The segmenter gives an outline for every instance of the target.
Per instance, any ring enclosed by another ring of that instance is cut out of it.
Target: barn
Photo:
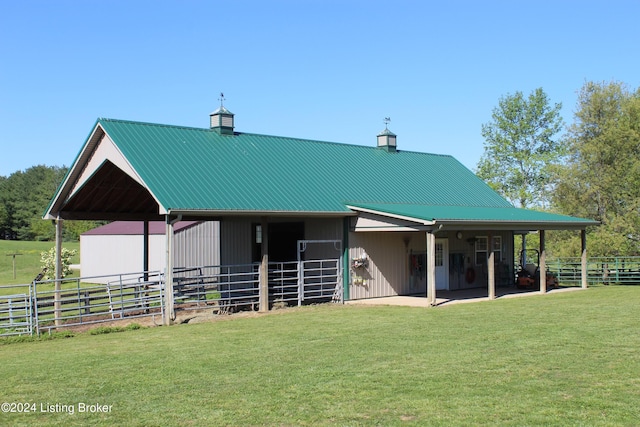
[[[163,221],[148,221],[146,233],[144,221],[115,221],[83,233],[80,237],[80,273],[87,283],[108,283],[114,279],[113,275],[118,273],[159,272],[163,270],[166,264],[166,228]],[[175,239],[175,246],[173,264],[178,268],[186,268],[219,264],[219,223],[215,221],[180,221],[174,225]]]
[[[586,268],[586,228],[598,224],[591,220],[551,213],[515,208],[452,156],[401,150],[398,137],[386,127],[367,146],[240,132],[235,129],[235,116],[223,105],[210,115],[208,128],[198,128],[110,119],[98,119],[47,209],[45,217],[56,221],[60,230],[65,219],[163,221],[166,231],[167,323],[174,315],[173,287],[180,279],[174,275],[175,227],[181,221],[219,221],[220,266],[248,266],[243,282],[254,276],[261,310],[268,310],[277,292],[289,278],[297,281],[298,302],[305,300],[305,262],[316,261],[335,276],[331,290],[333,300],[340,301],[396,295],[421,294],[434,303],[436,291],[483,287],[493,299],[496,286],[512,283],[516,237],[533,231],[540,233],[541,271],[545,269],[545,231],[555,229],[574,230],[582,235],[583,272]],[[542,273],[541,290],[547,289]],[[586,286],[586,274],[581,285]]]

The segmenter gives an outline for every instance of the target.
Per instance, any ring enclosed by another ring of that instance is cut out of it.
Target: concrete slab
[[[436,291],[436,306],[443,306],[462,303],[469,303],[485,301],[489,301],[487,289],[473,289],[454,291]],[[364,305],[388,305],[397,306],[428,307],[427,300],[424,295],[416,295],[414,296],[395,296],[356,300],[346,301],[345,304]],[[539,291],[522,290],[515,288],[498,288],[496,291],[496,299],[542,295]],[[582,290],[580,287],[567,287],[548,290],[546,294],[550,294]]]

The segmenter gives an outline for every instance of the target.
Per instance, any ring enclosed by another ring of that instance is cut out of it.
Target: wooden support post
[[[540,238],[540,249],[539,270],[540,292],[545,293],[547,292],[546,275],[546,260],[545,237],[545,230],[539,230]]]
[[[149,221],[144,219],[143,224],[143,273],[144,281],[147,282],[149,278]]]
[[[588,285],[587,260],[587,255],[586,234],[586,230],[582,229],[581,232],[581,286],[583,289],[587,289]]]
[[[493,245],[493,236],[489,232],[488,239],[488,255],[487,264],[488,278],[488,297],[491,301],[496,298],[495,285],[495,253]]]
[[[426,268],[427,282],[427,303],[432,306],[436,306],[436,299],[435,256],[435,235],[431,231],[427,231],[426,236],[426,240],[427,246],[426,250],[427,264]]]
[[[164,317],[163,321],[164,325],[170,325],[175,318],[174,298],[173,277],[173,251],[174,231],[173,222],[167,214],[166,219],[166,257],[164,297],[165,301],[164,313]]]
[[[54,291],[55,289],[54,298],[54,320],[55,326],[60,326],[62,322],[61,319],[61,290],[62,268],[62,248],[63,220],[58,217],[55,221],[55,236],[56,240],[55,245],[55,278]]]
[[[263,217],[261,223],[262,238],[261,251],[261,256],[259,292],[259,312],[267,312],[269,308],[268,269],[269,258],[268,253],[268,246],[269,242],[268,235],[268,219]]]

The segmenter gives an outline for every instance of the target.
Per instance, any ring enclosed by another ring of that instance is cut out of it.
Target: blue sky
[[[209,114],[219,106],[219,92],[226,94],[225,106],[235,114],[237,131],[375,146],[376,136],[384,128],[383,117],[392,118],[388,128],[398,135],[398,149],[453,155],[473,170],[484,150],[481,125],[489,121],[500,97],[520,91],[526,94],[541,86],[553,102],[562,102],[565,122],[572,123],[578,91],[586,81],[622,81],[633,89],[640,87],[640,33],[637,28],[640,1],[543,1],[379,1],[319,0],[228,1],[0,0],[0,176],[40,164],[70,166],[99,116],[103,117],[207,128]]]

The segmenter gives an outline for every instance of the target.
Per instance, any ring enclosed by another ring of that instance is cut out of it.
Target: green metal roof
[[[354,209],[358,209],[422,221],[429,222],[451,222],[462,224],[469,222],[480,222],[485,223],[490,222],[507,223],[513,225],[521,224],[526,225],[533,223],[552,223],[566,225],[597,225],[596,221],[547,212],[509,207],[450,206],[438,205],[439,206],[408,204],[350,204]]]
[[[389,152],[378,148],[245,133],[222,135],[212,130],[105,119],[100,119],[99,124],[122,152],[156,198],[168,210],[339,212],[350,212],[345,203],[385,203],[459,206],[508,207],[512,206],[452,156],[403,151]]]
[[[95,131],[102,128],[129,163],[150,193],[166,212],[265,213],[335,214],[343,215],[352,213],[351,207],[426,221],[459,221],[522,223],[533,222],[564,224],[583,227],[597,222],[573,217],[515,208],[452,156],[405,151],[389,151],[374,146],[376,137],[372,135],[372,147],[238,132],[226,136],[213,130],[108,119],[99,119],[68,175],[47,211],[55,217],[54,209],[60,210],[83,166],[100,135]]]

